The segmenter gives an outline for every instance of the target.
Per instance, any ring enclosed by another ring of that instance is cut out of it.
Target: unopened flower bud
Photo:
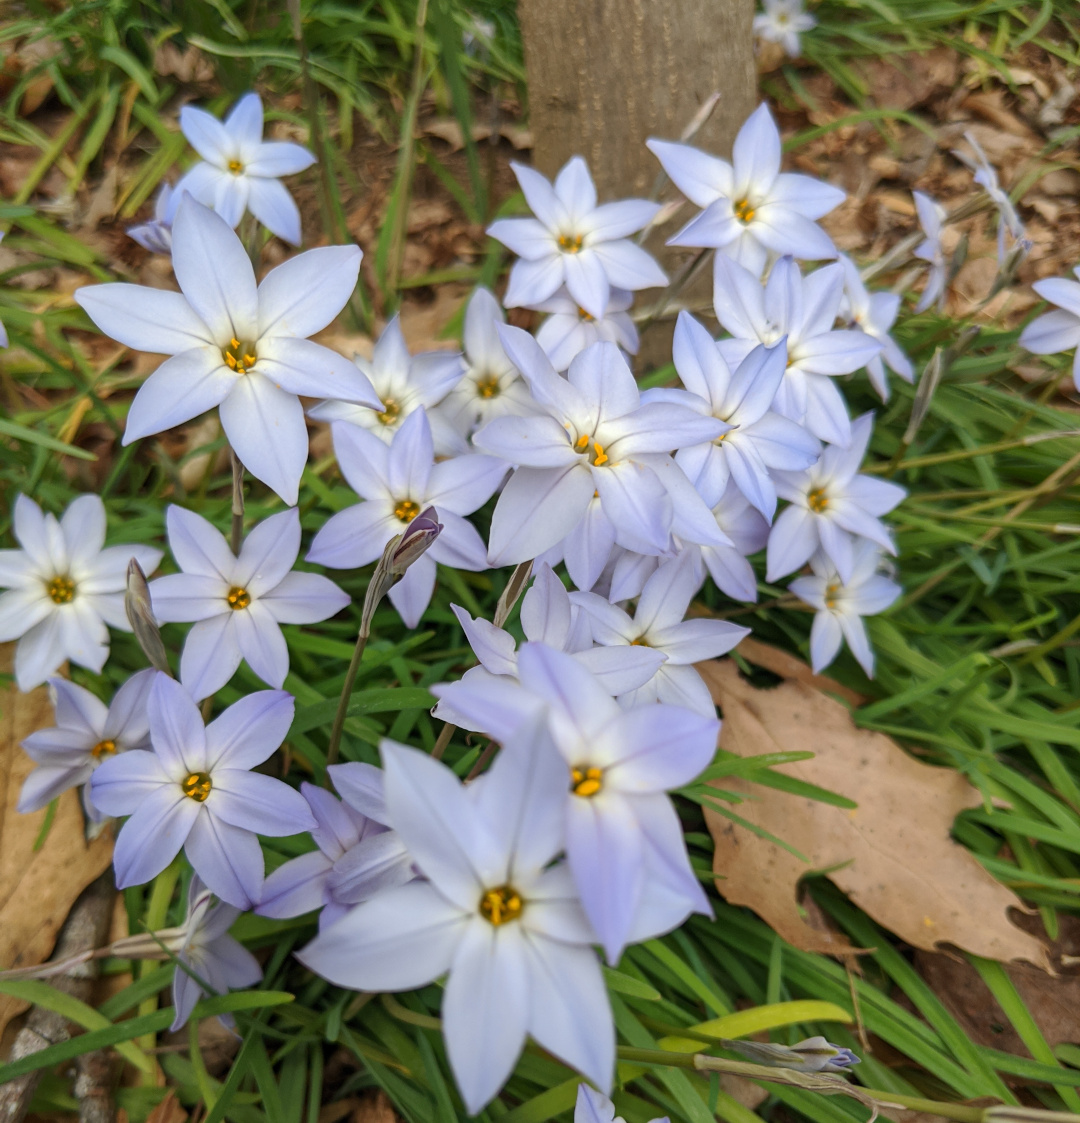
[[[439,523],[435,508],[429,506],[413,518],[405,531],[388,542],[378,563],[366,593],[362,610],[360,636],[366,638],[370,631],[371,620],[378,605],[391,588],[404,576],[408,568],[418,560],[432,545],[444,527]]]
[[[396,577],[403,576],[405,572],[434,542],[443,528],[437,518],[437,513],[434,507],[429,506],[422,511],[412,520],[392,551],[389,564],[391,573]]]
[[[151,598],[146,578],[137,560],[133,557],[129,562],[127,573],[127,585],[124,601],[126,615],[138,642],[149,662],[157,670],[168,675],[172,675],[164,645],[161,638],[159,625],[153,615]]]
[[[843,1072],[861,1061],[851,1050],[831,1044],[822,1036],[816,1036],[791,1046],[749,1041],[723,1040],[723,1047],[739,1054],[756,1063],[771,1067],[781,1067],[807,1072]]]

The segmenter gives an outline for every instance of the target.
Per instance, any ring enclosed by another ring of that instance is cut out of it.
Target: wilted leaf
[[[80,892],[109,866],[112,855],[113,841],[108,829],[91,844],[85,841],[83,815],[77,793],[71,790],[59,798],[55,816],[39,849],[35,850],[48,810],[21,816],[15,808],[23,781],[34,765],[18,745],[34,730],[53,724],[53,712],[45,686],[23,695],[12,682],[0,695],[0,917],[0,970],[42,963],[50,955],[59,929]],[[12,1017],[26,1009],[27,1004],[0,994],[0,1033]],[[0,645],[0,670],[11,672],[14,644]]]
[[[814,759],[780,767],[778,771],[843,795],[858,803],[858,809],[848,810],[725,777],[723,788],[751,797],[737,808],[739,816],[784,840],[808,858],[809,864],[713,811],[705,813],[716,844],[714,864],[719,892],[730,902],[752,908],[786,940],[802,949],[836,954],[848,945],[842,937],[810,927],[800,914],[795,894],[799,878],[813,870],[830,870],[827,876],[873,919],[914,946],[929,950],[947,942],[989,958],[1047,964],[1043,944],[1008,921],[1007,909],[1022,906],[1019,898],[999,883],[949,833],[959,811],[979,804],[982,798],[959,773],[916,762],[885,735],[857,729],[846,707],[802,682],[788,680],[774,689],[758,690],[742,678],[731,659],[698,665],[724,717],[721,747],[741,756],[791,749],[814,751]]]

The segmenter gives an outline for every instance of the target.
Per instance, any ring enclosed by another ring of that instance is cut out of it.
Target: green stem
[[[180,862],[178,857],[153,880],[144,923],[147,930],[152,932],[164,927],[170,903],[179,878],[180,870]],[[139,1015],[153,1014],[157,1007],[157,997],[153,996],[144,1000],[139,1007]],[[140,1047],[146,1052],[152,1054],[156,1046],[155,1034],[148,1034],[139,1040]],[[141,978],[157,968],[158,964],[152,961],[144,961],[139,964],[138,976]],[[142,1073],[140,1079],[143,1084],[154,1084],[156,1080],[156,1073],[150,1074]]]
[[[343,727],[347,714],[348,705],[368,638],[367,631],[360,631],[346,676],[331,732],[327,755],[327,767],[336,763],[338,757]],[[328,772],[324,782],[329,785],[329,776]]]

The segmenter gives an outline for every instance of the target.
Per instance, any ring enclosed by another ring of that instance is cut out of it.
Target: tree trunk
[[[573,155],[586,157],[602,203],[622,197],[649,195],[662,168],[644,144],[651,135],[676,141],[709,96],[718,91],[720,102],[693,142],[704,150],[727,157],[737,130],[754,107],[758,96],[752,32],[754,0],[517,0],[528,79],[530,123],[534,138],[534,165],[550,177]],[[644,340],[638,367],[645,368],[670,360],[671,324],[654,326]],[[674,230],[674,224],[652,232],[646,244],[671,276],[695,251],[665,248],[664,241]],[[707,300],[709,269],[686,296]],[[659,292],[642,293],[639,303],[659,296]],[[676,221],[680,226],[693,212],[684,210]]]
[[[518,0],[528,78],[530,118],[536,167],[550,177],[575,153],[586,157],[602,200],[648,194],[661,168],[643,143],[650,135],[675,140],[714,90],[721,94],[719,105],[694,142],[709,151],[726,156],[739,126],[752,110],[758,98],[752,32],[754,0]]]

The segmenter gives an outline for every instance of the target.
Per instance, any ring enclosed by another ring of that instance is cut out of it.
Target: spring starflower
[[[273,269],[257,287],[250,260],[237,236],[219,216],[190,198],[181,199],[173,229],[173,265],[181,293],[127,284],[96,285],[77,289],[75,298],[102,332],[135,350],[170,355],[140,388],[128,414],[123,444],[170,428],[218,406],[225,435],[245,467],[290,505],[296,504],[300,477],[308,455],[308,437],[299,396],[344,398],[376,410],[383,407],[367,379],[349,360],[305,338],[327,326],[344,306],[356,285],[362,252],[356,246],[334,246],[310,250]]]
[[[1064,278],[1048,278],[1035,282],[1032,286],[1036,293],[1049,303],[1057,306],[1056,310],[1045,313],[1037,317],[1025,327],[1020,337],[1019,344],[1034,354],[1053,354],[1076,348],[1073,365],[1074,384],[1080,390],[1080,282],[1080,265],[1074,269],[1075,281]]]
[[[126,228],[127,235],[150,252],[160,254],[170,254],[172,242],[172,223],[180,196],[169,183],[162,183],[155,200],[153,218],[144,223]]]
[[[974,182],[982,187],[993,203],[999,215],[997,246],[999,263],[1004,263],[1006,258],[1006,231],[1017,242],[1025,242],[1024,226],[1011,199],[999,183],[996,169],[990,164],[984,151],[972,133],[966,131],[963,136],[974,152],[974,158],[954,149],[952,154],[972,171]]]
[[[690,865],[677,815],[666,791],[690,783],[713,759],[720,722],[681,707],[654,703],[622,709],[574,657],[540,643],[527,643],[518,651],[517,682],[503,675],[433,687],[433,693],[468,720],[468,728],[481,729],[504,745],[512,742],[524,715],[544,712],[564,768],[561,790],[566,807],[568,863],[584,909],[610,962],[616,962],[626,944],[671,931],[693,911],[709,913],[709,905]]]
[[[353,763],[329,766],[331,777],[345,798],[339,799],[329,792],[306,782],[300,788],[319,827],[311,833],[318,849],[284,863],[266,878],[257,914],[275,918],[290,918],[318,909],[320,931],[346,914],[350,908],[384,889],[404,884],[414,878],[413,864],[400,837],[386,826],[381,771],[370,764]],[[358,786],[367,798],[353,801],[349,796]]]
[[[605,516],[581,550],[566,554],[572,577],[579,588],[590,588],[605,565],[614,541],[643,553],[663,553],[668,547],[677,509],[652,461],[680,447],[717,438],[724,425],[683,405],[660,402],[644,404],[632,374],[616,345],[601,341],[576,356],[565,379],[559,375],[531,336],[519,329],[504,328],[501,333],[505,348],[529,384],[543,416],[496,418],[474,436],[476,446],[519,466],[501,494],[492,519],[489,555],[494,566],[531,559],[563,542],[586,521],[595,494],[595,511]],[[715,534],[715,527],[699,498],[700,511],[682,512],[689,520],[697,515],[703,534]]]
[[[180,115],[181,131],[203,159],[181,178],[175,189],[178,195],[185,191],[218,213],[231,228],[235,228],[246,211],[250,211],[271,233],[296,246],[301,242],[301,224],[299,210],[279,177],[303,171],[315,162],[315,156],[307,149],[293,142],[263,141],[263,107],[258,95],[250,92],[240,99],[223,122],[207,112],[192,106],[183,106]]]
[[[575,155],[561,170],[553,183],[537,171],[515,162],[510,163],[535,218],[496,220],[486,232],[520,256],[512,268],[504,302],[507,307],[535,306],[551,297],[563,284],[576,304],[598,320],[606,315],[611,288],[633,291],[667,284],[667,278],[653,257],[628,237],[647,226],[661,208],[659,204],[640,199],[627,199],[598,206],[596,190],[584,159]]]
[[[172,991],[175,1017],[170,1029],[174,1033],[186,1024],[196,1003],[204,993],[202,986],[183,967],[188,966],[218,994],[254,986],[263,978],[262,968],[253,955],[227,932],[240,914],[241,909],[216,899],[196,874],[189,885],[187,911],[184,924],[178,929],[157,934],[166,947],[173,951],[179,961],[173,978]],[[218,1016],[225,1025],[232,1027],[234,1018],[227,1014]]]
[[[257,835],[282,836],[318,829],[303,797],[281,780],[251,770],[275,752],[289,730],[294,712],[293,697],[282,691],[263,691],[245,696],[205,727],[194,700],[179,683],[158,672],[147,702],[152,751],[132,750],[109,758],[96,769],[91,779],[91,799],[105,815],[129,816],[117,836],[113,861],[118,889],[143,884],[159,874],[183,848],[195,871],[215,894],[240,909],[252,909],[260,900],[265,864]]]
[[[467,445],[457,431],[434,409],[462,380],[465,370],[461,354],[453,351],[434,351],[411,355],[403,334],[399,317],[395,316],[387,324],[376,343],[370,360],[355,354],[353,361],[381,399],[382,407],[373,411],[353,401],[327,400],[311,408],[308,416],[321,421],[343,421],[364,428],[388,444],[414,410],[422,408],[428,411],[437,454],[447,456],[467,451]]]
[[[607,341],[615,344],[628,354],[635,355],[640,347],[638,331],[628,311],[633,301],[632,293],[612,288],[605,314],[598,318],[579,306],[565,288],[533,307],[548,314],[536,333],[537,342],[548,356],[557,371],[565,371],[577,354],[593,343]]]
[[[506,463],[493,457],[470,453],[436,463],[432,435],[424,409],[412,411],[388,445],[369,431],[338,421],[332,427],[335,451],[344,478],[364,501],[333,515],[317,533],[306,559],[311,562],[333,568],[359,569],[380,557],[388,542],[403,531],[429,506],[435,506],[442,529],[427,551],[408,567],[403,578],[389,590],[389,597],[410,629],[415,628],[435,589],[436,563],[478,572],[488,568],[486,548],[476,529],[464,518],[487,502],[506,474]]]
[[[83,802],[88,816],[93,822],[103,818],[90,797],[88,781],[98,765],[116,754],[149,747],[149,730],[146,703],[156,672],[152,669],[135,673],[119,688],[108,706],[86,689],[61,678],[49,679],[49,688],[54,710],[56,726],[34,731],[20,744],[37,766],[24,781],[17,806],[20,814],[39,810],[65,791],[83,784]]]
[[[945,208],[923,192],[913,191],[913,195],[916,211],[925,240],[914,249],[914,256],[927,262],[930,267],[922,294],[914,309],[915,313],[921,313],[937,302],[939,311],[943,308],[948,274],[948,261],[942,242],[942,233],[947,214]]]
[[[510,1075],[527,1036],[604,1089],[611,1087],[615,1041],[609,1004],[598,960],[590,945],[595,940],[564,863],[550,864],[562,847],[566,773],[542,720],[520,713],[519,727],[490,770],[466,789],[449,768],[419,751],[383,741],[387,817],[425,878],[378,893],[323,931],[297,955],[304,965],[339,986],[366,991],[412,990],[447,974],[441,1014],[448,1058],[468,1113],[476,1114],[494,1097]]]
[[[712,719],[717,710],[705,683],[693,664],[725,655],[750,633],[750,629],[719,620],[703,618],[685,619],[688,607],[701,583],[693,555],[686,552],[660,565],[645,583],[633,615],[592,592],[572,592],[569,599],[588,616],[593,640],[606,647],[644,647],[666,656],[648,682],[619,698],[626,707],[659,702],[684,707]]]
[[[280,624],[311,624],[333,617],[351,600],[335,583],[321,575],[291,571],[300,548],[301,531],[299,513],[294,507],[265,519],[248,533],[238,558],[233,554],[223,534],[202,516],[172,504],[165,513],[170,548],[182,572],[156,579],[150,586],[154,615],[160,623],[195,621],[185,641],[181,659],[181,681],[196,702],[214,693],[230,680],[243,659],[266,684],[280,689],[289,670],[289,652]]]
[[[852,442],[847,448],[830,444],[813,467],[802,473],[777,472],[777,491],[791,503],[775,521],[768,539],[766,580],[771,582],[798,569],[819,549],[831,562],[844,583],[852,579],[856,562],[855,545],[858,538],[867,538],[889,554],[896,554],[895,542],[880,518],[898,505],[907,494],[905,489],[891,482],[858,473],[871,436],[874,415],[866,413],[852,423]]]
[[[820,453],[820,441],[798,424],[770,409],[787,370],[788,356],[785,338],[769,346],[762,344],[751,350],[733,372],[706,329],[686,311],[679,314],[673,342],[675,368],[688,392],[660,389],[646,391],[642,399],[684,402],[698,412],[722,421],[725,430],[712,442],[681,448],[674,459],[703,494],[721,495],[730,479],[768,521],[774,516],[777,500],[770,473],[773,469],[802,470],[810,466]]]
[[[135,558],[144,571],[152,572],[161,561],[162,551],[139,544],[105,547],[106,517],[103,503],[97,495],[85,495],[73,500],[59,521],[53,514],[44,514],[34,501],[19,493],[14,503],[13,533],[21,549],[0,549],[0,587],[9,590],[0,595],[0,642],[19,640],[13,665],[19,690],[26,692],[45,681],[66,659],[99,673],[109,654],[108,626],[130,633],[123,605],[129,560]]]
[[[854,547],[851,575],[844,581],[829,558],[819,553],[810,559],[813,576],[798,577],[788,587],[816,612],[811,630],[810,647],[813,670],[818,673],[833,662],[844,640],[867,675],[872,679],[874,671],[874,655],[862,618],[882,612],[896,601],[902,592],[901,586],[881,572],[882,553],[876,543],[864,538],[857,541]]]
[[[528,387],[505,352],[498,334],[498,326],[506,321],[503,310],[492,293],[481,285],[471,296],[466,307],[463,331],[465,373],[435,409],[429,408],[429,420],[446,418],[454,428],[467,438],[493,418],[509,414],[528,414],[536,412]]]
[[[840,255],[839,260],[844,272],[844,296],[840,310],[840,319],[847,322],[851,328],[858,328],[881,344],[882,351],[867,362],[866,367],[870,382],[882,400],[887,402],[890,396],[886,366],[907,382],[914,382],[914,369],[910,361],[889,333],[898,315],[901,299],[899,294],[885,291],[871,293],[866,287],[854,262],[845,255]]]
[[[615,1105],[607,1096],[585,1084],[579,1084],[573,1123],[625,1123],[624,1118],[615,1116]],[[651,1123],[671,1123],[668,1116],[651,1120]]]
[[[841,264],[825,265],[804,277],[792,257],[784,257],[775,263],[764,286],[750,273],[734,261],[718,255],[714,304],[718,319],[734,338],[720,341],[717,347],[730,366],[738,365],[758,344],[773,345],[787,338],[787,365],[771,406],[777,413],[801,425],[821,440],[845,446],[851,438],[851,427],[844,398],[833,379],[860,369],[882,351],[882,344],[862,331],[834,330],[843,297],[844,275]]]
[[[764,10],[754,16],[753,25],[754,34],[765,41],[780,43],[789,58],[798,58],[801,53],[800,35],[816,26],[817,22],[814,17],[804,11],[802,0],[762,0]]]
[[[789,255],[802,260],[834,259],[837,251],[830,238],[816,222],[844,201],[845,192],[807,175],[781,172],[781,138],[767,104],[761,104],[742,126],[734,142],[732,163],[687,145],[652,138],[646,142],[677,188],[694,204],[705,209],[669,240],[668,245],[717,248],[717,264],[724,255],[736,261],[757,278],[763,274],[769,255]]]

